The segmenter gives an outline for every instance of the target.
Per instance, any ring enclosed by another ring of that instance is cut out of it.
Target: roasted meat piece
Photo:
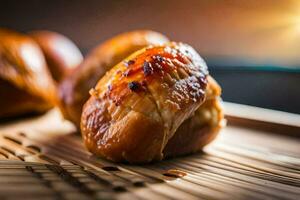
[[[86,146],[92,153],[113,161],[126,161],[132,163],[144,163],[162,159],[167,157],[185,154],[198,151],[215,137],[222,124],[223,115],[219,102],[220,88],[217,84],[208,74],[207,67],[204,61],[193,48],[186,44],[170,42],[164,45],[152,46],[137,51],[115,66],[105,74],[90,92],[91,96],[84,106],[81,119],[81,132]]]

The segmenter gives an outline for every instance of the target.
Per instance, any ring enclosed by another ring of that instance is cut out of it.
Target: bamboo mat
[[[229,125],[222,131],[217,140],[206,148],[200,153],[168,160],[148,165],[142,165],[138,166],[125,164],[116,164],[95,157],[85,150],[79,136],[74,134],[75,130],[70,123],[63,121],[58,111],[54,109],[43,116],[11,122],[0,125],[0,199],[131,199],[264,199],[300,199],[300,139],[296,137],[289,137],[286,133],[280,134],[273,134],[269,128],[273,126],[268,123],[268,132],[240,126],[236,123],[231,123],[229,115]],[[295,130],[300,130],[294,125]]]

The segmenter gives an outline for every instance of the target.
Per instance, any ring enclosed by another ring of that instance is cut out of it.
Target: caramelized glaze
[[[114,67],[100,80],[95,88],[90,91],[91,97],[84,106],[81,123],[82,134],[86,145],[89,150],[97,155],[116,161],[127,161],[137,163],[163,159],[163,150],[168,142],[182,122],[192,115],[194,112],[204,100],[207,81],[207,68],[203,60],[190,46],[180,43],[169,43],[162,46],[154,46],[146,48],[136,52]]]

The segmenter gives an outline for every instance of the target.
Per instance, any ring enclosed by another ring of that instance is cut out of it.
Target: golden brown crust
[[[48,67],[54,79],[58,82],[62,80],[67,76],[82,62],[83,58],[82,54],[78,48],[71,40],[64,36],[60,34],[54,32],[48,31],[35,31],[30,33],[30,35],[38,44],[41,48],[43,52],[48,65]]]
[[[63,82],[60,88],[61,105],[60,106],[61,110],[65,117],[73,122],[78,126],[80,124],[80,120],[83,104],[88,100],[89,96],[88,90],[95,86],[98,80],[112,67],[134,52],[142,48],[152,44],[161,44],[169,41],[166,37],[157,32],[146,30],[140,30],[121,34],[105,42],[97,47],[88,55],[80,66],[65,80]]]
[[[153,120],[149,117],[133,110],[125,116],[121,116],[125,114],[119,113],[117,115],[111,116],[111,110],[117,110],[117,108],[109,102],[100,100],[92,96],[88,101],[84,110],[82,125],[82,133],[83,139],[88,150],[99,156],[106,158],[113,161],[143,162],[148,162],[152,160],[160,160],[162,157],[160,149],[164,140],[163,124],[159,121]],[[140,130],[147,131],[147,134],[141,134]],[[112,122],[114,127],[110,129]],[[114,122],[114,118],[119,120]],[[122,110],[126,108],[118,108]],[[107,110],[109,107],[110,111]]]
[[[4,118],[8,118],[30,113],[42,113],[46,111],[52,107],[53,106],[41,98],[36,96],[31,95],[27,92],[26,91],[19,88],[7,81],[0,79],[0,96],[1,94],[0,103],[0,110],[1,108],[0,115],[0,119]]]
[[[182,122],[189,118],[204,100],[205,94],[207,69],[205,63],[201,58],[190,46],[180,43],[169,43],[163,46],[156,46],[143,49],[133,54],[110,70],[98,83],[95,89],[91,90],[92,95],[84,107],[81,122],[81,130],[86,145],[89,150],[97,155],[116,161],[126,161],[134,163],[147,162],[155,160],[159,160],[163,158],[163,150],[165,146]]]
[[[173,137],[169,140],[164,150],[165,157],[172,157],[180,155],[183,155],[199,151],[206,145],[213,141],[218,134],[220,130],[224,125],[224,117],[223,110],[220,104],[219,96],[211,96],[211,98],[206,99],[204,103],[197,109],[193,116],[192,116],[184,122],[182,124],[177,130]],[[208,85],[212,84],[209,81]]]
[[[31,38],[9,30],[0,29],[0,78],[3,84],[0,90],[1,96],[1,107],[6,106],[6,108],[0,108],[0,116],[24,114],[24,112],[31,111],[35,111],[40,112],[49,108],[55,103],[57,99],[55,85],[48,70],[42,53],[39,47]],[[11,109],[8,114],[7,109]],[[25,101],[21,101],[23,97]]]

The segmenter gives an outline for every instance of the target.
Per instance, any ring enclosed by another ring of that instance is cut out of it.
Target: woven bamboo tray
[[[218,138],[202,152],[188,156],[171,159],[148,165],[140,165],[118,164],[94,157],[83,147],[80,136],[76,134],[73,126],[62,118],[56,109],[50,111],[42,116],[7,122],[0,124],[0,199],[144,199],[296,199],[300,199],[300,116],[296,115],[234,104],[225,103],[228,125],[220,134]]]

